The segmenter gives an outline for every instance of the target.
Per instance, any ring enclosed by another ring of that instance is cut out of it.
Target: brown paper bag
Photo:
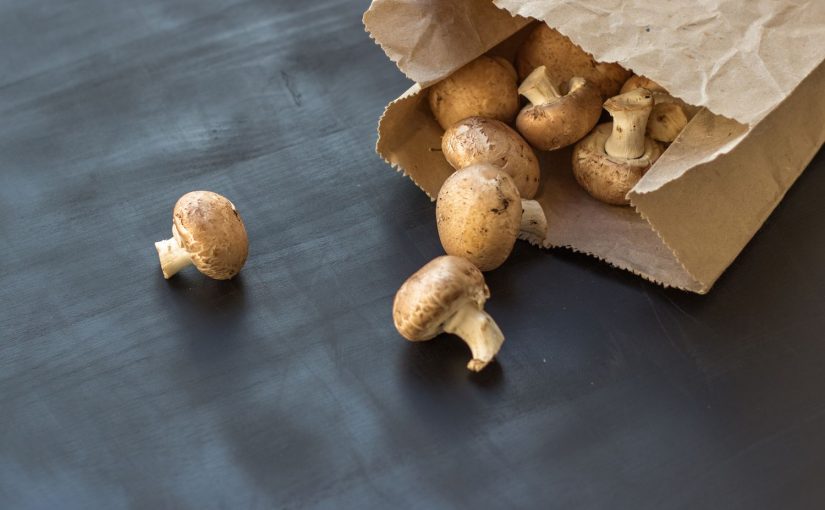
[[[705,294],[752,237],[825,141],[825,1],[795,2],[788,0],[701,0],[697,2],[659,2],[654,9],[643,0],[497,0],[494,4],[486,0],[374,0],[364,17],[365,26],[387,54],[416,84],[388,106],[379,123],[378,153],[433,198],[452,170],[441,154],[428,149],[440,146],[441,130],[429,110],[424,89],[484,53],[511,56],[531,26],[531,18],[548,23],[603,62],[617,62],[636,73],[651,78],[688,103],[704,107],[630,193],[631,207],[613,207],[597,202],[579,188],[572,177],[570,149],[541,155],[543,184],[537,197],[549,219],[545,247],[565,247],[586,253],[657,283]]]

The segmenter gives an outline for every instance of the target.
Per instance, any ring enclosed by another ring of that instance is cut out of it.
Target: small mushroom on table
[[[517,78],[515,70],[508,61],[500,57],[481,56],[458,70],[448,77],[429,88],[429,102],[432,113],[444,131],[457,122],[471,116],[480,116],[494,119],[509,123],[514,119],[519,108],[519,99],[517,89]]]
[[[519,78],[523,80],[537,67],[545,66],[552,77],[555,87],[567,82],[574,77],[582,77],[598,87],[603,99],[616,95],[631,73],[615,63],[598,63],[592,56],[559,32],[542,23],[536,26],[519,49],[516,62]]]
[[[512,178],[496,166],[484,163],[470,166],[454,173],[444,182],[439,192],[436,204],[436,219],[440,241],[446,253],[466,258],[484,272],[499,267],[509,256],[517,238],[521,237],[535,243],[541,242],[546,235],[546,219],[540,204],[533,200],[522,200]]]
[[[482,117],[469,117],[451,126],[442,137],[442,151],[449,164],[457,170],[479,163],[488,163],[497,166],[513,178],[521,197],[529,199],[534,197],[538,189],[540,176],[539,162],[532,148],[516,131],[499,121]]]
[[[614,205],[630,205],[626,195],[636,184],[662,153],[661,145],[645,135],[647,120],[653,106],[652,93],[646,89],[636,89],[630,92],[611,98],[603,105],[613,118],[613,122],[601,124],[595,128],[593,132],[576,145],[573,152],[573,169],[576,180],[591,196],[603,202]]]
[[[660,142],[667,143],[673,142],[681,132],[698,109],[689,105],[680,99],[674,97],[664,88],[657,83],[645,77],[634,75],[626,81],[621,90],[622,94],[641,88],[651,91],[654,103],[647,125],[646,132],[649,137]]]
[[[396,293],[393,305],[393,316],[395,327],[404,338],[411,341],[427,341],[444,332],[455,334],[464,340],[471,350],[473,359],[467,365],[468,369],[477,372],[489,364],[498,352],[504,340],[503,334],[492,318],[484,311],[483,307],[490,294],[481,272],[470,262],[464,258],[446,255],[433,259],[405,281]]]
[[[566,94],[561,94],[554,84],[545,66],[539,66],[521,84],[518,91],[531,102],[519,112],[516,121],[516,128],[532,146],[540,150],[550,151],[571,145],[586,136],[598,122],[602,108],[602,99],[597,86],[581,77],[574,77],[569,80]]]
[[[238,273],[246,261],[248,253],[248,239],[244,224],[234,206],[228,199],[216,193],[208,191],[195,191],[183,195],[177,202],[173,211],[172,238],[155,243],[164,277],[168,279],[192,263],[200,272],[213,279],[222,280],[230,279]]]

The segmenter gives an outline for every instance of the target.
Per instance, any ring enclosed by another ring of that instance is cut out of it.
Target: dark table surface
[[[498,363],[476,376],[465,371],[469,353],[454,336],[414,345],[399,338],[391,321],[391,299],[403,279],[440,252],[431,202],[373,153],[376,122],[385,104],[409,86],[359,24],[366,1],[168,0],[0,1],[0,275],[0,508],[443,508],[822,508],[825,503],[825,230],[825,153],[820,153],[771,218],[710,294],[704,297],[661,288],[587,258],[562,251],[540,251],[520,243],[510,261],[487,277],[493,296],[487,307],[508,337]],[[229,282],[210,281],[191,268],[168,282],[161,277],[153,242],[170,235],[172,205],[181,193],[206,188],[230,196],[247,222],[251,255],[241,276]]]

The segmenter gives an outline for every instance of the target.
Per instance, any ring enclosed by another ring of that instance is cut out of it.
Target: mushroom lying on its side
[[[393,318],[396,329],[406,339],[412,341],[427,341],[443,332],[452,333],[463,339],[471,349],[473,359],[467,364],[468,369],[477,372],[489,364],[498,352],[504,340],[504,336],[494,321],[483,309],[484,304],[491,294],[480,271],[470,262],[464,258],[446,255],[433,259],[405,281],[396,294],[393,305]]]
[[[513,178],[521,197],[530,199],[534,197],[539,186],[540,170],[538,159],[529,144],[513,129],[499,121],[482,117],[469,117],[455,124],[446,131],[442,138],[442,151],[449,164],[457,170],[479,163],[488,163],[497,166]]]
[[[646,89],[636,89],[630,92],[611,98],[603,105],[613,118],[613,122],[598,125],[591,134],[576,145],[573,152],[573,169],[576,180],[591,196],[605,203],[616,205],[628,205],[627,193],[631,190],[662,153],[662,148],[658,143],[645,135],[647,119],[653,106],[652,93]]]
[[[598,63],[590,55],[559,32],[542,23],[534,29],[519,49],[516,60],[516,65],[520,79],[524,79],[537,67],[546,66],[553,79],[553,84],[557,87],[575,77],[579,76],[596,85],[599,89],[603,99],[616,95],[631,73],[615,63]]]
[[[443,129],[447,129],[460,120],[473,116],[480,116],[499,120],[507,123],[511,123],[519,109],[519,102],[515,70],[508,61],[500,57],[481,56],[458,70],[448,77],[429,88],[429,102],[432,113]]]
[[[540,242],[546,236],[546,221],[543,211],[538,203],[532,200],[522,200],[512,178],[497,167],[489,164],[475,164],[454,173],[442,184],[436,204],[436,215],[439,237],[446,253],[466,258],[484,272],[499,267],[510,255],[516,239],[520,236],[534,242]]]
[[[195,191],[183,195],[177,202],[173,211],[172,238],[155,243],[164,277],[168,279],[191,263],[202,273],[211,278],[221,280],[229,279],[236,275],[245,263],[248,253],[248,239],[244,224],[231,201],[220,195],[209,191]]]
[[[647,135],[655,140],[666,143],[673,142],[698,109],[689,105],[683,101],[670,95],[668,91],[655,82],[645,77],[634,75],[622,86],[621,93],[623,94],[639,88],[643,88],[651,91],[654,101],[654,105],[647,124]]]
[[[532,103],[524,107],[517,116],[516,123],[517,129],[532,146],[538,149],[547,151],[554,150],[573,144],[585,136],[591,131],[598,121],[601,113],[602,101],[598,87],[581,77],[571,78],[567,85],[567,93],[562,95],[552,82],[545,66],[539,66],[521,84],[518,91]]]

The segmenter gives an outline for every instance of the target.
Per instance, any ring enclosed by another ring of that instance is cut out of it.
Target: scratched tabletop
[[[0,12],[0,509],[413,508],[536,508],[727,509],[825,508],[825,152],[820,153],[744,252],[706,297],[665,289],[589,258],[561,250],[543,251],[519,243],[510,261],[486,276],[492,295],[487,308],[508,337],[496,363],[476,376],[465,370],[470,351],[454,336],[414,345],[398,336],[391,321],[391,299],[405,278],[440,252],[431,201],[373,153],[377,121],[385,105],[410,85],[363,30],[360,20],[366,1],[186,0],[2,0]],[[172,205],[181,194],[200,188],[229,196],[245,220],[252,248],[242,275],[228,282],[211,281],[190,267],[167,282],[162,277],[153,243],[170,236]]]

